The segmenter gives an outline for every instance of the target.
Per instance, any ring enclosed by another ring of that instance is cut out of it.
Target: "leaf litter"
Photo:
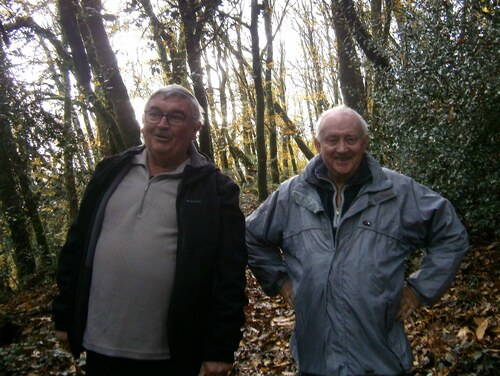
[[[417,376],[467,375],[471,376],[500,375],[500,256],[498,242],[487,244],[475,242],[463,261],[453,286],[433,308],[421,307],[404,325],[413,350],[414,364],[411,374]],[[0,376],[40,376],[59,375],[63,376],[84,375],[85,357],[75,361],[67,351],[59,346],[54,334],[50,316],[52,300],[57,291],[54,283],[46,283],[31,290],[17,294],[7,302],[0,304],[0,322],[9,322],[15,330],[8,343],[0,342]],[[294,312],[280,297],[268,297],[261,290],[251,272],[247,270],[247,291],[249,303],[245,310],[247,319],[232,374],[244,376],[275,375],[290,376],[296,374],[297,368],[290,355],[289,342],[294,325]],[[258,204],[243,196],[242,206],[247,215]]]

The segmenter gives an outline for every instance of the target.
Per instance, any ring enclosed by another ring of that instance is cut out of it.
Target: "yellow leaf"
[[[473,334],[473,332],[466,326],[460,329],[457,335],[457,336],[461,341],[463,343],[467,341]]]
[[[480,341],[483,339],[486,332],[490,324],[490,318],[485,318],[480,324],[476,331],[476,336],[479,341]]]

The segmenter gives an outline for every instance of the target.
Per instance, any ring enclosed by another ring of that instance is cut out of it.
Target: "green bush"
[[[377,94],[376,99],[379,109],[380,123],[373,135],[372,152],[386,162],[388,166],[414,177],[418,181],[429,186],[452,201],[471,234],[496,238],[500,233],[500,216],[499,183],[500,179],[499,148],[500,134],[499,129],[500,85],[499,55],[500,35],[495,13],[487,10],[448,4],[444,2],[423,2],[416,2],[412,12],[405,15],[407,21],[400,31],[399,42],[405,52],[404,56],[394,60],[393,69],[385,74],[384,85]]]

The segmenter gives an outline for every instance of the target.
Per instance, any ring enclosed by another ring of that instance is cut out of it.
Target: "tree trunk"
[[[70,91],[71,89],[69,65],[59,63],[65,60],[60,55],[61,61],[54,61],[50,69],[53,80],[56,84],[61,97],[64,98],[64,108],[63,131],[59,141],[63,150],[64,176],[66,192],[69,209],[69,220],[74,218],[78,209],[78,197],[76,187],[73,164],[74,155],[79,141],[84,143],[81,154],[85,156],[86,162],[80,165],[90,167],[90,157],[88,153],[88,146],[83,136],[83,132],[80,132],[80,137],[77,137],[72,127],[73,113],[72,100]],[[46,50],[47,56],[50,56],[50,52]],[[56,66],[60,70],[56,71]],[[90,137],[93,137],[91,132]]]
[[[327,26],[325,29],[324,33],[326,41],[326,63],[327,71],[326,75],[328,84],[331,88],[332,91],[331,96],[331,102],[328,107],[332,107],[341,103],[341,99],[338,74],[338,61],[335,43],[334,29],[331,20],[331,9],[325,6],[321,7],[321,14]],[[326,22],[328,19],[330,22]]]
[[[158,52],[162,69],[162,75],[165,83],[175,83],[186,87],[188,86],[187,77],[187,71],[185,55],[185,51],[174,38],[174,32],[169,28],[162,24],[155,14],[150,0],[140,0],[145,12],[149,19],[154,41]]]
[[[308,91],[308,102],[312,103],[314,111],[312,114],[309,110],[309,118],[314,119],[318,117],[328,107],[328,102],[324,87],[327,81],[325,78],[325,63],[321,54],[322,47],[318,42],[319,35],[318,26],[318,20],[314,10],[315,2],[302,2],[298,10],[301,13],[297,16],[301,18],[304,27],[301,27],[301,46],[305,56],[306,73],[304,83]]]
[[[92,80],[91,67],[95,67],[94,71],[99,73],[95,75],[100,87],[106,86],[104,79],[99,76],[101,69],[95,55],[95,50],[86,24],[78,20],[78,10],[75,4],[72,0],[59,0],[58,4],[61,29],[63,37],[70,44],[72,60],[75,71],[75,75],[79,89],[90,106],[96,117],[95,122],[98,129],[98,152],[95,158],[99,159],[104,156],[116,153],[124,148],[116,121],[111,114],[106,104],[99,99],[92,87]]]
[[[243,140],[243,150],[248,155],[255,155],[256,153],[253,140],[253,129],[251,125],[252,119],[255,119],[255,115],[252,111],[256,108],[255,99],[252,95],[251,85],[247,80],[247,72],[252,72],[252,67],[248,65],[248,63],[243,54],[243,48],[241,40],[241,33],[238,27],[236,31],[237,38],[236,49],[229,44],[227,46],[236,57],[238,64],[238,71],[237,75],[238,79],[238,87],[241,99],[242,106],[241,117]]]
[[[370,34],[363,25],[356,14],[352,0],[342,0],[343,12],[345,16],[345,19],[357,41],[359,46],[363,51],[368,59],[377,67],[386,69],[390,68],[389,59],[383,55],[377,45],[379,41],[373,39]],[[373,14],[376,15],[377,11],[375,7]]]
[[[229,131],[228,126],[228,104],[227,93],[226,95],[228,77],[226,69],[224,65],[225,60],[225,54],[222,50],[221,44],[217,44],[217,59],[218,71],[221,73],[218,75],[219,81],[219,90],[220,106],[221,124],[221,128],[223,136],[221,138],[226,146],[228,146],[227,140],[228,140],[227,135]],[[226,150],[228,148],[224,148],[221,151],[221,158],[223,167],[227,170],[229,169],[229,164],[227,155]],[[235,160],[235,167],[239,169],[239,163],[238,165]]]
[[[226,143],[228,144],[229,152],[231,155],[234,161],[234,168],[235,168],[239,178],[240,185],[243,185],[247,183],[247,178],[242,168],[241,169],[241,165],[238,153],[237,154],[238,149],[234,148],[231,142],[226,134]]]
[[[266,49],[267,55],[266,59],[265,82],[265,94],[269,136],[269,148],[270,164],[271,180],[273,184],[279,184],[278,148],[277,139],[277,134],[275,116],[275,112],[273,104],[274,100],[273,96],[272,77],[272,72],[274,67],[273,50],[272,21],[272,9],[269,3],[269,0],[264,0],[263,4],[264,10],[264,17],[266,40]]]
[[[294,175],[298,174],[298,168],[295,156],[294,151],[291,144],[289,142],[288,145],[288,149],[292,164],[292,170]]]
[[[69,218],[72,219],[76,216],[78,209],[78,199],[75,181],[75,177],[73,165],[73,160],[75,148],[72,142],[71,141],[63,143],[65,181],[66,195],[69,206]],[[64,95],[64,136],[69,140],[74,140],[73,132],[71,132],[72,126],[72,102],[70,92],[70,81],[68,72],[62,72],[64,79],[63,93]]]
[[[124,149],[140,144],[140,126],[136,119],[134,111],[127,90],[120,74],[117,62],[116,57],[110,45],[100,12],[102,8],[99,0],[82,0],[82,4],[86,12],[86,23],[90,32],[106,85],[105,89],[108,94],[113,107],[115,117],[116,117]]]
[[[328,105],[328,101],[326,95],[324,91],[323,83],[325,82],[324,75],[324,63],[322,62],[320,53],[318,50],[317,40],[313,34],[313,29],[308,28],[308,36],[309,49],[311,53],[312,75],[312,82],[311,80],[314,101],[315,117],[319,117],[322,112],[326,109]]]
[[[24,200],[18,190],[11,162],[9,158],[8,151],[13,148],[7,145],[12,137],[7,120],[3,119],[0,122],[0,169],[2,172],[0,175],[0,200],[3,212],[10,231],[10,236],[12,240],[14,249],[12,257],[16,268],[17,279],[23,287],[28,280],[36,271],[36,266],[34,254],[31,244],[28,229],[28,222],[25,215],[23,205]]]
[[[13,258],[17,273],[18,281],[23,285],[27,282],[28,278],[36,272],[36,266],[34,252],[32,248],[28,231],[28,225],[25,213],[23,197],[19,191],[15,176],[15,166],[11,159],[17,152],[12,133],[11,126],[11,121],[9,115],[13,116],[16,112],[13,108],[11,99],[14,98],[12,85],[8,72],[8,62],[4,52],[3,41],[0,37],[0,86],[4,89],[0,91],[0,115],[0,137],[0,201],[5,220],[8,224],[10,231],[10,235],[14,245]]]
[[[289,155],[287,151],[288,149],[288,143],[290,142],[290,138],[289,135],[285,135],[281,138],[282,158],[281,156],[282,173],[282,177],[285,179],[289,177],[290,175]]]
[[[299,135],[296,127],[286,113],[277,102],[274,105],[277,113],[279,114],[287,128],[287,133],[293,134],[293,137],[297,144],[300,150],[301,150],[308,160],[312,159],[315,155],[309,148]]]
[[[194,93],[200,104],[205,111],[204,118],[204,124],[199,134],[200,151],[208,155],[213,161],[213,148],[212,144],[208,103],[203,80],[203,70],[201,54],[201,40],[203,28],[205,21],[202,16],[198,14],[197,8],[197,2],[193,0],[178,0],[179,10],[181,14],[184,31],[185,44],[186,48],[188,63],[190,70]],[[210,3],[205,5],[210,8]]]
[[[267,182],[267,160],[265,140],[265,126],[264,121],[265,107],[264,92],[262,80],[262,67],[260,57],[258,25],[258,18],[260,11],[260,7],[257,0],[252,0],[251,11],[251,28],[250,28],[252,44],[252,62],[256,99],[256,133],[257,137],[258,179],[258,197],[260,201],[264,201],[268,197]]]
[[[278,76],[276,82],[276,95],[277,103],[281,103],[280,106],[286,114],[287,103],[286,100],[286,78],[285,57],[286,55],[284,45],[283,41],[280,45],[279,51],[280,59],[279,63]],[[289,146],[290,142],[290,136],[282,133],[281,145],[282,153],[281,163],[282,165],[282,179],[285,179],[291,176],[292,173],[290,167],[290,158],[291,156],[288,151]],[[273,102],[274,113],[276,114],[275,106]]]
[[[333,15],[332,19],[337,37],[337,46],[339,62],[339,77],[341,84],[341,89],[345,104],[359,112],[362,115],[366,113],[366,97],[362,74],[361,75],[360,64],[353,41],[349,34],[342,7],[341,0],[332,0],[332,7]]]
[[[212,69],[209,60],[206,55],[206,49],[202,55],[204,63],[204,71],[206,74],[206,82],[204,91],[206,96],[209,119],[211,119],[211,137],[212,153],[214,162],[217,162],[215,156],[219,155],[220,150],[224,150],[223,139],[218,131],[218,124],[216,123],[217,115],[216,117],[217,111],[215,101],[214,87],[212,83]]]
[[[374,39],[380,48],[385,48],[388,44],[389,33],[393,7],[393,0],[387,0],[385,2],[384,15],[382,9],[382,0],[372,0],[371,9],[372,9],[371,14],[372,34]],[[375,134],[380,126],[380,111],[381,109],[379,103],[375,99],[371,101],[372,105],[368,110],[370,111],[370,133]],[[375,94],[378,93],[383,84],[385,74],[379,68],[374,70],[371,88],[370,92],[368,94],[368,98],[375,98]]]

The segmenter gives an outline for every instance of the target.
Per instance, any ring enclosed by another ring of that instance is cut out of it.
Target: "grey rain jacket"
[[[406,281],[424,306],[436,302],[450,285],[458,268],[461,259],[468,249],[468,240],[466,232],[449,201],[410,178],[382,167],[367,153],[364,160],[372,176],[361,188],[344,215],[335,214],[336,234],[318,193],[320,182],[317,172],[326,168],[318,155],[310,162],[303,173],[286,181],[253,213],[247,218],[247,241],[250,268],[267,294],[277,295],[284,278],[290,278],[293,286],[296,325],[292,338],[292,352],[301,371],[318,375],[356,375],[365,374],[394,375],[406,372],[412,367],[412,356],[402,323],[395,320],[402,296],[405,280],[405,259],[415,250],[425,248],[426,252],[418,271],[412,274]]]

